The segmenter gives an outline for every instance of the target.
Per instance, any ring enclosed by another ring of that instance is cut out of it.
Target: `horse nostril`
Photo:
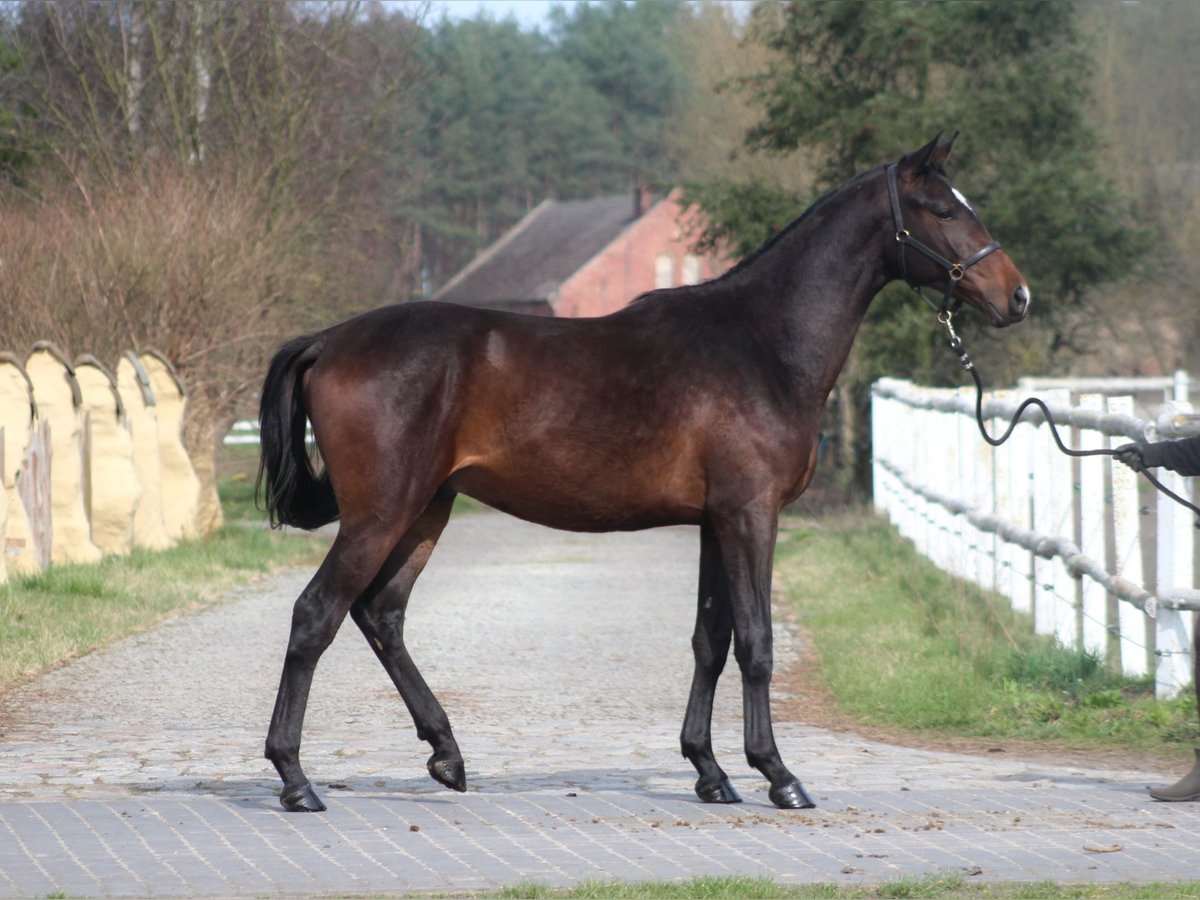
[[[1014,292],[1011,302],[1010,307],[1012,314],[1016,317],[1020,317],[1024,315],[1029,304],[1030,298],[1030,294],[1028,288],[1022,283]]]

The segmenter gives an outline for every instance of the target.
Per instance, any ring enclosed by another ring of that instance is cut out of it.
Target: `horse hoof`
[[[428,762],[428,770],[431,776],[439,783],[458,792],[465,792],[467,789],[465,771],[465,766],[461,760],[453,759],[447,759],[441,760],[434,758]]]
[[[714,784],[705,785],[702,781],[697,783],[695,791],[701,801],[711,803],[724,803],[729,804],[742,802],[742,799],[727,777]]]
[[[794,781],[780,786],[772,786],[769,792],[769,798],[776,807],[783,809],[809,809],[815,807],[815,803],[808,795],[799,781]]]
[[[299,788],[280,796],[280,802],[284,809],[290,812],[325,812],[326,807],[316,794],[308,782]]]

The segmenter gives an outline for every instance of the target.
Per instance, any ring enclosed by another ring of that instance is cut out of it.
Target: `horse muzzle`
[[[1026,284],[1021,283],[1012,293],[1007,302],[1007,308],[1003,313],[989,302],[987,306],[994,327],[1001,328],[1021,322],[1027,317],[1031,298],[1031,294]]]

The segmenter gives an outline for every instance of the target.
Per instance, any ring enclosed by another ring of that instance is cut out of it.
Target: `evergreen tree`
[[[435,288],[543,199],[574,199],[630,191],[634,184],[663,184],[671,181],[665,141],[667,116],[680,89],[680,72],[668,35],[680,7],[673,3],[610,3],[555,10],[549,34],[522,31],[514,19],[497,21],[483,13],[467,21],[442,21],[431,30],[422,52],[433,81],[421,100],[423,119],[413,152],[424,161],[425,181],[419,200],[404,212],[419,222],[426,287]]]
[[[1071,0],[1010,0],[975,3],[912,2],[890,3],[815,3],[761,4],[755,11],[755,35],[774,52],[772,64],[743,83],[762,110],[762,120],[746,135],[749,147],[768,153],[806,152],[817,169],[816,191],[822,191],[869,167],[893,160],[942,130],[963,132],[951,164],[953,179],[968,193],[995,238],[1000,240],[1030,282],[1042,336],[1028,326],[993,343],[1009,354],[1008,366],[997,366],[995,379],[1048,366],[1053,353],[1070,343],[1063,312],[1080,301],[1089,287],[1127,275],[1147,243],[1126,216],[1113,187],[1098,168],[1096,139],[1084,120],[1089,80],[1088,58]],[[867,384],[882,373],[957,383],[957,370],[927,309],[898,285],[874,305],[839,392],[839,402],[864,405]],[[692,189],[714,222],[707,239],[726,240],[743,251],[757,245],[813,199],[785,196],[755,182],[725,183]],[[965,327],[983,332],[976,317],[963,316]],[[856,438],[860,473],[865,466],[861,436]]]
[[[621,146],[624,166],[631,181],[646,184],[669,179],[671,172],[665,158],[667,121],[683,87],[684,75],[672,40],[675,23],[684,12],[677,0],[636,0],[632,3],[609,0],[603,4],[578,3],[569,10],[556,6],[552,11],[552,29],[561,57],[583,76],[587,84],[605,101],[608,129]]]
[[[39,143],[27,121],[35,114],[9,91],[0,88],[0,182],[21,184],[26,174],[36,161]],[[7,36],[0,36],[0,84],[6,84],[11,74],[20,70],[25,63],[20,50]]]

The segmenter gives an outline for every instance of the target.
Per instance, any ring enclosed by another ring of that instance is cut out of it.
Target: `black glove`
[[[1135,471],[1142,471],[1147,468],[1157,467],[1162,464],[1162,451],[1160,445],[1155,443],[1136,442],[1126,444],[1119,447],[1114,451],[1114,459],[1128,466]]]

